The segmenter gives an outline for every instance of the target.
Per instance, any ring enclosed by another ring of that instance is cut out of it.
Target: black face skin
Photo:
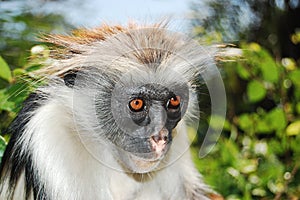
[[[95,128],[95,133],[98,133],[114,146],[112,149],[115,157],[130,171],[143,173],[149,171],[151,167],[147,168],[145,163],[150,163],[149,166],[155,162],[159,163],[165,156],[172,142],[172,132],[178,123],[182,118],[187,108],[189,95],[188,85],[182,81],[177,79],[166,81],[167,85],[152,83],[149,80],[145,79],[147,83],[141,83],[133,79],[130,75],[121,80],[116,77],[117,83],[112,80],[107,78],[105,74],[94,72],[93,76],[83,73],[78,73],[65,77],[65,82],[68,87],[72,86],[73,89],[81,92],[87,88],[91,91],[95,91],[94,95],[96,120],[98,122]],[[171,100],[174,102],[179,101],[178,105],[172,106]],[[77,81],[72,82],[75,76]],[[132,103],[135,99],[138,101]],[[155,82],[159,82],[152,78]]]
[[[150,171],[155,166],[154,162],[159,163],[164,157],[168,151],[173,140],[172,132],[184,114],[187,108],[189,95],[189,87],[185,81],[174,77],[174,81],[167,79],[160,79],[158,75],[148,73],[137,76],[130,73],[124,75],[119,78],[120,74],[106,74],[96,68],[94,71],[90,70],[88,72],[82,71],[67,74],[64,78],[66,86],[74,90],[74,94],[79,94],[75,97],[74,106],[77,107],[76,100],[79,99],[78,103],[81,106],[80,96],[87,92],[88,97],[94,98],[95,113],[91,113],[86,117],[93,119],[95,114],[95,124],[93,128],[94,136],[105,140],[112,145],[112,152],[115,158],[121,162],[128,171],[140,173]],[[134,99],[138,99],[142,106],[137,109],[132,109],[137,103],[129,105]],[[171,100],[180,102],[176,107],[170,104]],[[156,84],[163,81],[165,84]],[[145,163],[150,163],[148,168]],[[78,116],[80,122],[82,116]],[[142,79],[146,83],[140,82]],[[89,123],[86,127],[90,128]]]
[[[71,88],[74,86],[77,74],[76,73],[76,72],[71,71],[69,72],[68,73],[64,75],[63,80],[64,78],[65,85]]]
[[[122,131],[118,133],[114,134],[114,136],[110,135],[110,140],[122,151],[128,152],[138,157],[145,159],[155,159],[155,153],[151,145],[150,138],[158,134],[163,129],[168,131],[168,133],[165,137],[166,142],[165,153],[168,149],[172,140],[172,131],[181,119],[187,107],[188,96],[186,86],[174,86],[177,90],[173,90],[158,84],[146,84],[138,87],[122,88],[115,97],[112,98],[112,111],[117,110],[119,112],[113,113],[117,124]],[[138,100],[143,105],[135,111],[130,104],[133,100]],[[177,96],[180,98],[180,104],[177,106],[173,106],[169,103],[171,99],[176,100]]]
[[[176,108],[169,105],[169,100],[177,96],[171,91],[164,87],[158,85],[148,84],[135,89],[137,91],[132,93],[132,100],[139,99],[143,101],[143,105],[141,109],[137,111],[131,109],[129,104],[130,114],[132,119],[137,125],[142,126],[146,126],[150,124],[151,120],[149,114],[150,107],[151,107],[155,104],[162,107],[167,114],[167,118],[165,123],[165,127],[170,131],[177,125],[181,118],[181,109],[180,105]],[[160,110],[156,110],[158,114]]]
[[[116,146],[117,152],[117,156],[125,167],[131,171],[139,173],[143,173],[148,172],[157,167],[160,162],[165,156],[169,149],[173,139],[172,132],[186,111],[188,99],[188,91],[186,85],[173,85],[170,89],[164,86],[157,84],[145,84],[140,86],[124,87],[125,86],[120,87],[114,95],[112,95],[111,108],[115,123],[118,128],[115,133],[107,135],[108,139]],[[179,104],[174,106],[174,102]]]

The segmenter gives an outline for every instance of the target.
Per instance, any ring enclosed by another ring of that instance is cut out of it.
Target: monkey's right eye
[[[129,102],[129,107],[131,111],[136,112],[142,111],[144,108],[144,102],[143,100],[139,98],[136,98],[132,100]]]

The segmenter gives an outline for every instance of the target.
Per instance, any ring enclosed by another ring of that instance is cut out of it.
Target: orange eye
[[[180,96],[176,96],[174,97],[173,97],[169,99],[169,103],[168,107],[173,108],[177,108],[180,104]]]
[[[131,100],[129,104],[130,109],[135,112],[141,111],[144,107],[144,101],[141,99],[137,98],[132,100]]]

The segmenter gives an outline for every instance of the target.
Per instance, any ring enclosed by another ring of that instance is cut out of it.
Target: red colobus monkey
[[[157,24],[149,26],[129,25],[125,27],[104,25],[99,28],[90,30],[84,29],[75,31],[71,36],[55,35],[47,36],[44,40],[57,46],[52,52],[52,63],[40,71],[47,79],[47,84],[39,88],[29,96],[19,114],[10,127],[11,138],[2,159],[0,195],[1,199],[92,200],[172,199],[211,199],[210,194],[214,193],[203,181],[194,166],[188,149],[189,145],[187,134],[185,119],[193,113],[197,104],[194,100],[193,87],[200,75],[214,63],[214,55],[210,56],[210,52],[189,39],[179,34],[167,31],[164,25]]]

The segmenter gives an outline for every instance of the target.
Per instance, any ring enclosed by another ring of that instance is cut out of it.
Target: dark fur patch
[[[64,75],[63,79],[64,78],[65,85],[69,87],[70,88],[72,88],[75,84],[76,76],[77,76],[76,72],[72,71],[68,72]]]
[[[11,137],[3,156],[0,168],[0,192],[8,194],[9,199],[13,199],[13,197],[18,181],[24,171],[25,175],[25,199],[29,198],[32,193],[35,199],[46,199],[46,197],[43,185],[38,178],[36,169],[33,168],[32,163],[32,159],[31,152],[23,146],[25,145],[19,140],[24,133],[26,126],[32,117],[32,113],[44,103],[47,99],[47,95],[41,92],[37,92],[29,95],[26,101],[24,102],[23,107],[17,117],[15,118],[8,131],[11,135]],[[8,191],[4,191],[3,185],[8,180],[9,186]]]

